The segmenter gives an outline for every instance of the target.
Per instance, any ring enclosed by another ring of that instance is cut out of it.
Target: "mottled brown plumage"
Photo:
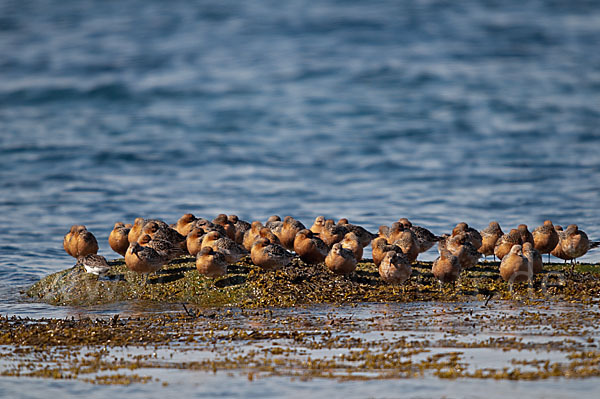
[[[129,235],[130,228],[127,228],[124,223],[120,222],[116,222],[114,227],[109,236],[108,241],[110,246],[114,251],[122,256],[124,256],[126,252],[129,245],[128,235]]]
[[[263,224],[259,221],[252,221],[250,229],[245,232],[242,244],[246,250],[251,251],[252,246],[256,240],[260,237],[259,233],[262,228],[264,228]]]
[[[412,273],[411,262],[401,253],[393,251],[387,251],[385,254],[378,268],[380,276],[384,282],[391,284],[401,284],[410,278]]]
[[[535,249],[531,243],[527,242],[522,245],[522,252],[523,256],[527,259],[528,263],[528,267],[532,270],[533,274],[537,274],[542,272],[543,266],[542,257],[538,250]]]
[[[533,272],[529,267],[527,258],[524,257],[522,253],[522,246],[518,244],[513,246],[512,247],[508,254],[503,257],[500,267],[500,274],[503,279],[510,282],[521,281],[526,281],[532,277]]]
[[[276,233],[283,247],[289,250],[293,250],[295,237],[298,232],[307,228],[299,221],[290,216],[286,216],[283,221],[279,234]]]
[[[282,246],[276,243],[272,243],[266,238],[258,238],[254,243],[251,249],[251,259],[254,264],[265,270],[276,270],[288,265],[293,258],[293,254],[288,251]]]
[[[389,244],[386,238],[382,237],[379,237],[372,241],[372,251],[373,261],[376,266],[379,266],[384,257],[386,253],[391,251],[395,252],[402,253],[402,249],[398,246]]]
[[[190,255],[195,256],[201,251],[202,247],[202,240],[206,232],[201,228],[193,228],[188,234],[186,238],[186,249]]]
[[[406,218],[401,218],[398,222],[402,224],[405,230],[410,230],[417,241],[419,248],[419,253],[425,252],[431,248],[434,244],[440,240],[440,238],[427,229],[421,226],[414,225]]]
[[[500,227],[499,223],[496,221],[492,221],[486,228],[480,231],[480,234],[482,238],[482,244],[478,250],[481,254],[485,256],[494,255],[494,250],[496,243],[500,237],[504,234]]]
[[[320,234],[325,224],[326,220],[324,216],[317,216],[313,224],[310,229],[314,234]]]
[[[345,227],[336,225],[332,219],[326,220],[322,230],[319,234],[319,238],[330,248],[336,243],[340,242],[343,238],[347,231]]]
[[[306,229],[300,231],[296,236],[294,243],[294,250],[303,261],[308,264],[316,264],[324,262],[329,250],[328,246],[317,236],[313,235],[312,231]]]
[[[351,251],[358,262],[362,259],[363,253],[363,246],[358,236],[354,232],[350,231],[345,235],[343,239],[340,243],[342,247]]]
[[[353,232],[358,239],[360,244],[363,248],[368,246],[372,240],[376,238],[378,235],[371,233],[361,226],[352,224],[345,218],[341,218],[337,224],[344,227],[348,232]]]
[[[517,232],[518,230],[520,237],[521,235],[521,241],[522,243],[529,242],[533,245],[534,243],[534,239],[532,233],[528,231],[528,226],[524,224],[519,224],[517,228]]]
[[[210,246],[216,251],[223,253],[227,262],[231,264],[238,262],[243,256],[248,255],[248,251],[242,246],[227,237],[224,237],[216,231],[210,231],[203,238],[202,247]]]
[[[205,247],[197,253],[196,260],[196,267],[199,273],[206,276],[214,278],[224,276],[227,272],[228,264],[223,254],[215,250],[211,247]]]
[[[433,262],[432,268],[432,272],[435,278],[436,278],[442,283],[446,283],[456,281],[460,275],[462,269],[461,264],[457,256],[454,255],[444,248],[441,252],[439,257]]]
[[[600,243],[596,242],[590,242],[590,241],[586,233],[578,229],[577,225],[571,223],[564,232],[560,233],[561,239],[560,237],[561,248],[564,254],[572,259],[578,258],[586,254],[591,249],[597,247]]]
[[[194,223],[197,219],[193,214],[189,213],[187,213],[182,216],[177,222],[175,228],[176,231],[183,236],[187,236],[189,233],[194,227]]]
[[[332,247],[325,259],[325,264],[329,270],[336,274],[348,274],[352,273],[356,269],[357,263],[353,253],[349,250],[342,247],[341,243],[335,243]]]
[[[535,249],[542,254],[549,253],[555,248],[559,242],[558,234],[554,228],[554,226],[550,220],[546,220],[543,225],[536,227],[532,233],[534,244]]]
[[[511,229],[509,233],[507,233],[500,237],[496,243],[494,250],[495,256],[501,260],[505,256],[510,252],[511,248],[515,245],[521,245],[522,243],[521,236],[517,230],[518,229]]]

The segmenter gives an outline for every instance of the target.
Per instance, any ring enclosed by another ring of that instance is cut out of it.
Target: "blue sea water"
[[[372,230],[405,216],[441,235],[462,220],[479,229],[496,219],[506,231],[522,222],[533,228],[549,218],[558,224],[576,223],[592,237],[600,240],[600,3],[593,1],[352,1],[125,1],[3,1],[0,5],[0,311],[43,315],[52,308],[22,302],[17,290],[48,274],[75,263],[62,249],[62,238],[72,224],[84,224],[99,238],[101,255],[114,258],[106,240],[115,221],[131,222],[136,216],[157,217],[173,222],[187,211],[211,219],[219,213],[236,213],[246,220],[265,220],[270,214],[292,215],[310,226],[315,216],[345,217]],[[600,250],[582,259],[599,262]],[[423,258],[434,259],[435,249]]]

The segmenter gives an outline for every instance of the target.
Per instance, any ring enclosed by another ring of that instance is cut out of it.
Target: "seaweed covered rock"
[[[564,272],[562,264],[545,265],[546,270],[536,277],[531,285],[525,282],[511,286],[503,281],[498,272],[499,262],[483,262],[471,269],[462,273],[457,285],[440,286],[431,271],[431,262],[417,262],[412,265],[412,275],[403,285],[402,290],[381,280],[376,266],[369,260],[358,263],[356,271],[348,276],[332,274],[323,264],[309,265],[296,258],[288,265],[277,271],[265,271],[251,263],[248,257],[229,267],[226,275],[216,278],[210,278],[197,273],[195,258],[183,257],[173,261],[154,274],[144,284],[145,276],[129,271],[122,259],[109,262],[113,266],[106,276],[101,278],[85,272],[84,268],[78,265],[45,277],[26,290],[25,294],[34,300],[51,304],[85,306],[112,303],[133,300],[144,300],[166,303],[191,303],[203,306],[261,307],[329,303],[436,301],[460,301],[477,299],[484,300],[492,296],[496,299],[554,299],[585,301],[600,297],[600,282],[595,265],[578,265],[576,273]]]

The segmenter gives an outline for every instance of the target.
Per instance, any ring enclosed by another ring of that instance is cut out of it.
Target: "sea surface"
[[[523,222],[532,229],[547,219],[562,225],[575,223],[594,240],[600,237],[600,2],[574,0],[370,1],[126,1],[33,1],[2,0],[0,10],[0,313],[39,317],[61,315],[74,311],[26,302],[18,292],[47,274],[72,266],[75,260],[64,252],[61,240],[72,224],[85,224],[98,238],[101,256],[116,257],[106,241],[115,221],[132,222],[136,216],[161,218],[171,223],[187,212],[212,219],[219,213],[235,213],[245,220],[264,220],[272,214],[291,215],[310,225],[317,214],[336,219],[344,217],[373,231],[404,216],[440,235],[462,220],[479,229],[496,219],[505,231]],[[600,249],[583,257],[581,261],[600,262]],[[434,248],[421,258],[432,261],[437,255]]]

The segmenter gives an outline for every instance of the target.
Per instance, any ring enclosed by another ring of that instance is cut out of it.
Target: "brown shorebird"
[[[527,242],[522,245],[522,253],[524,257],[528,259],[528,266],[531,270],[533,274],[538,274],[542,272],[543,268],[542,256],[538,250],[536,250],[530,242]]]
[[[122,256],[124,256],[126,252],[129,245],[128,236],[131,226],[127,227],[123,222],[116,222],[114,227],[109,236],[108,241],[110,246],[114,251]]]
[[[141,246],[138,242],[134,242],[129,246],[125,256],[125,262],[128,269],[137,273],[146,275],[146,283],[148,278],[148,274],[158,271],[164,265],[170,261],[169,256],[165,253],[160,253],[148,246]]]
[[[572,258],[568,256],[563,252],[562,247],[562,235],[564,232],[562,226],[558,225],[555,225],[554,228],[558,235],[559,239],[559,241],[555,248],[551,251],[551,255],[564,260],[566,264],[567,259],[568,260],[572,260]]]
[[[314,234],[320,234],[325,224],[325,220],[326,220],[324,216],[317,216],[313,224],[310,229]]]
[[[580,257],[586,254],[591,249],[599,246],[600,242],[594,242],[590,241],[586,233],[578,229],[577,225],[571,223],[563,233],[559,233],[562,252],[574,262]]]
[[[557,245],[559,241],[558,233],[556,231],[553,224],[550,220],[546,220],[543,225],[537,227],[533,230],[532,234],[534,242],[534,246],[537,251],[541,254],[548,253],[548,261],[550,261],[550,254]]]
[[[328,246],[317,236],[312,233],[312,231],[305,229],[297,233],[294,243],[294,250],[303,261],[308,264],[316,264],[324,262],[329,250]]]
[[[337,224],[344,227],[348,231],[354,233],[359,240],[360,245],[364,248],[370,244],[372,240],[376,238],[378,235],[371,233],[361,226],[352,224],[350,224],[347,218],[341,218]]]
[[[385,256],[386,253],[391,251],[396,252],[402,254],[402,249],[398,246],[389,244],[386,238],[382,237],[379,237],[372,241],[372,253],[373,261],[376,266],[380,266],[381,262]]]
[[[194,223],[197,219],[193,214],[189,213],[187,213],[182,216],[177,222],[175,228],[176,231],[183,236],[187,236],[189,233],[194,227]]]
[[[436,236],[432,232],[425,228],[420,226],[414,225],[406,218],[401,218],[398,222],[402,224],[406,230],[410,230],[413,234],[416,239],[419,246],[419,253],[425,252],[431,248],[434,244],[440,240],[440,237]]]
[[[147,234],[143,234],[139,237],[138,242],[140,245],[149,247],[160,253],[165,255],[167,258],[172,259],[185,255],[188,252],[180,247],[180,246],[169,241],[158,238],[157,239],[155,234],[154,238]]]
[[[356,269],[357,263],[353,253],[349,250],[342,247],[341,243],[335,243],[332,247],[325,259],[325,264],[329,270],[336,274],[348,274],[352,273]]]
[[[533,236],[531,232],[529,232],[527,225],[523,224],[519,224],[521,225],[518,225],[517,230],[518,231],[521,238],[522,243],[529,242],[533,245],[534,244],[534,240]]]
[[[499,223],[496,221],[492,221],[486,228],[480,231],[480,234],[482,238],[482,245],[478,250],[482,255],[486,256],[493,255],[495,260],[494,250],[496,243],[500,237],[504,234],[500,227]]]
[[[64,237],[63,242],[63,247],[65,251],[66,252],[71,256],[76,257],[73,253],[71,249],[73,245],[72,242],[77,239],[76,238],[77,231],[79,227],[83,227],[85,226],[76,225],[72,225],[70,229],[66,234]]]
[[[90,232],[87,229],[84,225],[76,225],[71,227],[71,230],[65,236],[63,242],[63,246],[68,254],[76,258],[78,258],[90,254],[96,254],[98,251],[98,243],[94,235]]]
[[[251,228],[251,224],[246,221],[242,220],[236,215],[232,214],[233,215],[228,215],[228,219],[234,226],[236,230],[235,241],[239,244],[243,244],[243,239],[246,231]]]
[[[441,255],[444,249],[446,249],[458,258],[462,269],[468,269],[474,267],[477,263],[481,255],[472,243],[468,233],[463,231],[453,236],[448,237],[444,235],[438,245],[438,249]]]
[[[190,255],[195,256],[201,251],[202,247],[202,240],[206,232],[201,228],[193,228],[188,234],[186,238],[186,246],[187,250]]]
[[[524,257],[522,253],[522,246],[518,244],[512,247],[507,255],[503,257],[500,266],[500,274],[503,279],[511,283],[517,281],[526,281],[532,278],[533,273],[529,267],[527,258]]]
[[[289,250],[293,250],[294,244],[294,240],[297,233],[302,230],[307,228],[299,221],[290,216],[286,216],[283,221],[281,228],[278,233],[276,231],[275,233],[278,237],[283,247]]]
[[[363,246],[358,236],[354,232],[350,231],[345,235],[343,239],[340,243],[343,248],[350,250],[353,254],[357,262],[359,262],[362,260],[363,252]]]
[[[322,230],[319,234],[319,238],[330,248],[336,243],[340,242],[343,238],[347,231],[345,227],[336,225],[332,219],[326,220]]]
[[[475,229],[469,226],[466,222],[462,222],[457,224],[453,230],[451,235],[454,236],[460,233],[465,233],[467,240],[471,242],[471,243],[477,250],[481,247],[482,243],[482,237],[480,233]]]
[[[386,241],[389,237],[390,233],[390,227],[389,227],[385,225],[380,225],[378,229],[378,237],[382,237],[386,239]]]
[[[509,233],[507,233],[500,237],[496,243],[494,250],[494,253],[497,258],[501,260],[504,256],[508,254],[513,246],[522,244],[521,236],[517,230],[518,229],[511,229]]]
[[[235,241],[236,235],[236,229],[233,223],[229,221],[228,216],[225,214],[220,214],[214,219],[213,219],[212,223],[222,226],[224,229],[228,238]]]
[[[251,249],[251,259],[254,264],[265,270],[277,270],[289,264],[293,258],[293,254],[285,249],[284,247],[278,244],[272,243],[266,238],[259,238],[254,243]]]
[[[153,222],[153,227],[155,224],[159,228],[169,228],[169,225],[163,221],[159,219],[144,219],[139,217],[135,219],[134,223],[129,232],[128,239],[130,243],[137,242],[140,235],[144,232],[143,230],[146,224]]]
[[[401,248],[402,252],[406,257],[410,263],[415,262],[419,254],[420,247],[416,238],[412,231],[408,230],[404,230],[393,236],[395,238],[392,244],[396,245]]]
[[[401,284],[408,280],[412,273],[411,263],[403,254],[393,251],[387,251],[378,268],[380,276],[385,283],[394,284]]]
[[[280,229],[283,223],[278,215],[271,215],[267,220],[265,224],[265,226],[273,231],[278,230]]]
[[[243,242],[242,243],[246,250],[250,251],[256,239],[260,238],[259,233],[262,228],[264,228],[263,224],[259,221],[253,221],[249,230],[247,230],[244,234]]]
[[[220,277],[226,274],[228,265],[223,254],[213,249],[212,247],[205,247],[196,255],[196,267],[199,273],[213,278]]]
[[[209,246],[213,248],[216,251],[223,253],[227,262],[231,264],[238,262],[243,256],[248,255],[248,251],[242,246],[227,237],[223,237],[218,231],[210,231],[203,237],[202,248]]]
[[[439,280],[440,284],[456,281],[459,277],[462,270],[461,264],[457,256],[454,255],[443,246],[440,250],[440,255],[433,263],[432,268],[432,272],[435,278]]]

